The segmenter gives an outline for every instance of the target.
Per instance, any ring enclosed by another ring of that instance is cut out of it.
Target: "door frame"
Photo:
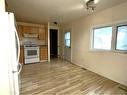
[[[50,29],[50,59],[51,57],[52,52],[51,49],[52,49],[55,55],[55,57],[58,57],[58,30],[56,29]],[[54,46],[55,46],[55,47],[54,48]]]
[[[48,52],[49,50],[48,55],[48,60],[50,63],[50,29],[54,29],[57,30],[57,56],[60,57],[60,30],[59,26],[54,25],[50,25],[50,22],[48,26],[49,26],[48,32],[49,30],[48,35],[49,33],[48,37],[49,39],[48,44],[49,42],[48,47],[49,45]]]

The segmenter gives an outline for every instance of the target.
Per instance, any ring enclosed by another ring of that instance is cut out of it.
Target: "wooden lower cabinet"
[[[48,51],[47,47],[40,47],[40,61],[43,61],[48,59]]]
[[[24,47],[20,47],[20,55],[19,62],[22,64],[24,64]]]

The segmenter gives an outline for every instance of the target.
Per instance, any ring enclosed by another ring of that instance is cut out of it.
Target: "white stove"
[[[40,62],[39,55],[39,46],[35,45],[31,45],[33,44],[29,45],[24,45],[24,49],[25,59],[25,64],[33,63],[37,63]]]

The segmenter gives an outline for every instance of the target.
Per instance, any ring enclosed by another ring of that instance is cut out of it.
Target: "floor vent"
[[[80,69],[86,70],[88,69],[82,68]]]
[[[74,63],[71,62],[69,63],[76,66]]]
[[[119,89],[124,90],[126,93],[127,91],[127,89],[122,87],[119,87]]]

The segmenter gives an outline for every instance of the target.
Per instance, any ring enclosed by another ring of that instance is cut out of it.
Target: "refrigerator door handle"
[[[10,22],[12,22],[11,25],[11,26],[13,29],[15,33],[15,35],[17,39],[18,50],[17,53],[18,51],[17,55],[18,53],[17,58],[17,64],[19,62],[20,52],[20,43],[18,35],[16,28],[16,26],[14,22],[15,21],[14,16],[14,14],[13,13],[9,13]]]
[[[17,71],[12,71],[12,73],[17,73]]]
[[[16,73],[20,74],[20,73],[22,69],[22,65],[23,64],[19,63],[19,70],[17,71],[12,71],[12,73]]]
[[[17,63],[19,63],[20,51],[20,43],[18,35],[16,30],[15,28],[15,33],[17,38],[18,48],[18,52]]]
[[[22,69],[22,65],[23,64],[19,63],[19,69],[18,73],[19,75]]]

